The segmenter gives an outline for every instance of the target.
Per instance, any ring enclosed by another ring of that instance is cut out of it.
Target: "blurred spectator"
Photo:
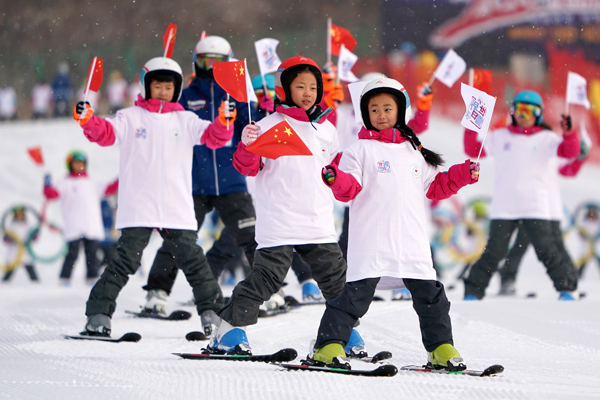
[[[138,95],[140,93],[139,84],[139,73],[134,76],[134,77],[131,82],[128,89],[128,93],[130,105],[134,105]]]
[[[110,113],[114,114],[116,111],[125,107],[128,95],[128,86],[126,81],[118,70],[113,70],[110,75],[110,79],[107,88],[107,95]]]
[[[50,85],[42,79],[37,83],[35,84],[32,90],[32,94],[31,99],[33,118],[35,119],[42,118],[47,118],[49,113],[52,101],[52,89]]]
[[[68,116],[71,110],[69,106],[73,93],[73,86],[69,74],[69,65],[65,62],[63,62],[58,65],[56,74],[52,83],[52,87],[54,104],[54,117],[63,116]]]
[[[13,87],[9,86],[4,86],[0,91],[0,120],[12,120],[16,119],[17,101],[16,93]]]

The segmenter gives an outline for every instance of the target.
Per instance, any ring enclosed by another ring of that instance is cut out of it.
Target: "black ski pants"
[[[97,255],[98,245],[98,241],[82,238],[77,240],[69,241],[67,253],[64,260],[60,275],[60,278],[65,279],[70,279],[74,265],[78,257],[80,250],[80,248],[83,244],[85,256],[87,272],[85,277],[89,279],[98,277],[99,260]]]

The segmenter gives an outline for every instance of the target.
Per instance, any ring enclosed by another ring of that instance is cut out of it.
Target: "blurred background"
[[[31,0],[22,2],[2,0],[0,19],[0,98],[14,99],[14,112],[0,112],[2,120],[39,118],[70,114],[87,77],[88,69],[93,56],[104,59],[104,82],[95,106],[100,112],[111,113],[105,90],[109,81],[121,78],[135,90],[135,83],[144,62],[163,53],[162,37],[169,22],[177,25],[177,35],[173,58],[180,63],[186,75],[192,72],[192,51],[202,32],[222,36],[229,40],[238,59],[246,58],[252,75],[259,73],[253,42],[267,36],[281,41],[276,51],[281,59],[300,54],[310,57],[323,66],[326,61],[327,18],[332,18],[333,23],[349,30],[359,44],[353,51],[359,58],[353,70],[356,76],[373,71],[381,72],[402,82],[413,97],[417,84],[429,79],[446,51],[452,47],[466,61],[468,67],[492,70],[493,77],[491,93],[499,98],[494,115],[496,119],[504,118],[510,100],[516,91],[526,88],[540,91],[546,101],[546,115],[551,125],[556,127],[560,113],[564,112],[567,71],[576,72],[587,79],[591,111],[572,106],[570,111],[576,119],[583,121],[597,145],[600,133],[600,0],[557,0],[535,1],[501,0],[372,0],[360,2],[345,0],[244,1],[226,0],[197,2],[180,0],[162,1],[149,0],[105,1],[101,2],[56,0],[52,1]],[[433,111],[454,118],[464,113],[459,84],[450,89],[436,81],[433,86],[435,97]],[[67,90],[68,104],[65,110],[56,110],[52,102],[46,110],[31,101],[37,89],[37,103],[63,89]],[[591,161],[598,162],[598,155],[593,153]],[[467,82],[467,73],[461,81]]]

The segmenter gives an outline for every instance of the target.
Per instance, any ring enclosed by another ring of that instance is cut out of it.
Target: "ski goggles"
[[[536,118],[541,115],[541,109],[538,105],[523,103],[516,103],[514,107],[514,113],[515,117],[531,118],[535,117]]]
[[[224,62],[228,61],[228,56],[215,54],[199,54],[196,58],[196,64],[199,68],[207,70],[211,69],[214,63],[219,62]]]

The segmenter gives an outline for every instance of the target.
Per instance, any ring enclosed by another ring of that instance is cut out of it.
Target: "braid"
[[[399,127],[397,123],[397,129],[399,129],[402,134],[402,136],[408,140],[414,149],[420,151],[426,162],[430,165],[436,167],[442,165],[444,161],[441,155],[424,147],[417,136],[411,128],[405,125],[400,126]]]

